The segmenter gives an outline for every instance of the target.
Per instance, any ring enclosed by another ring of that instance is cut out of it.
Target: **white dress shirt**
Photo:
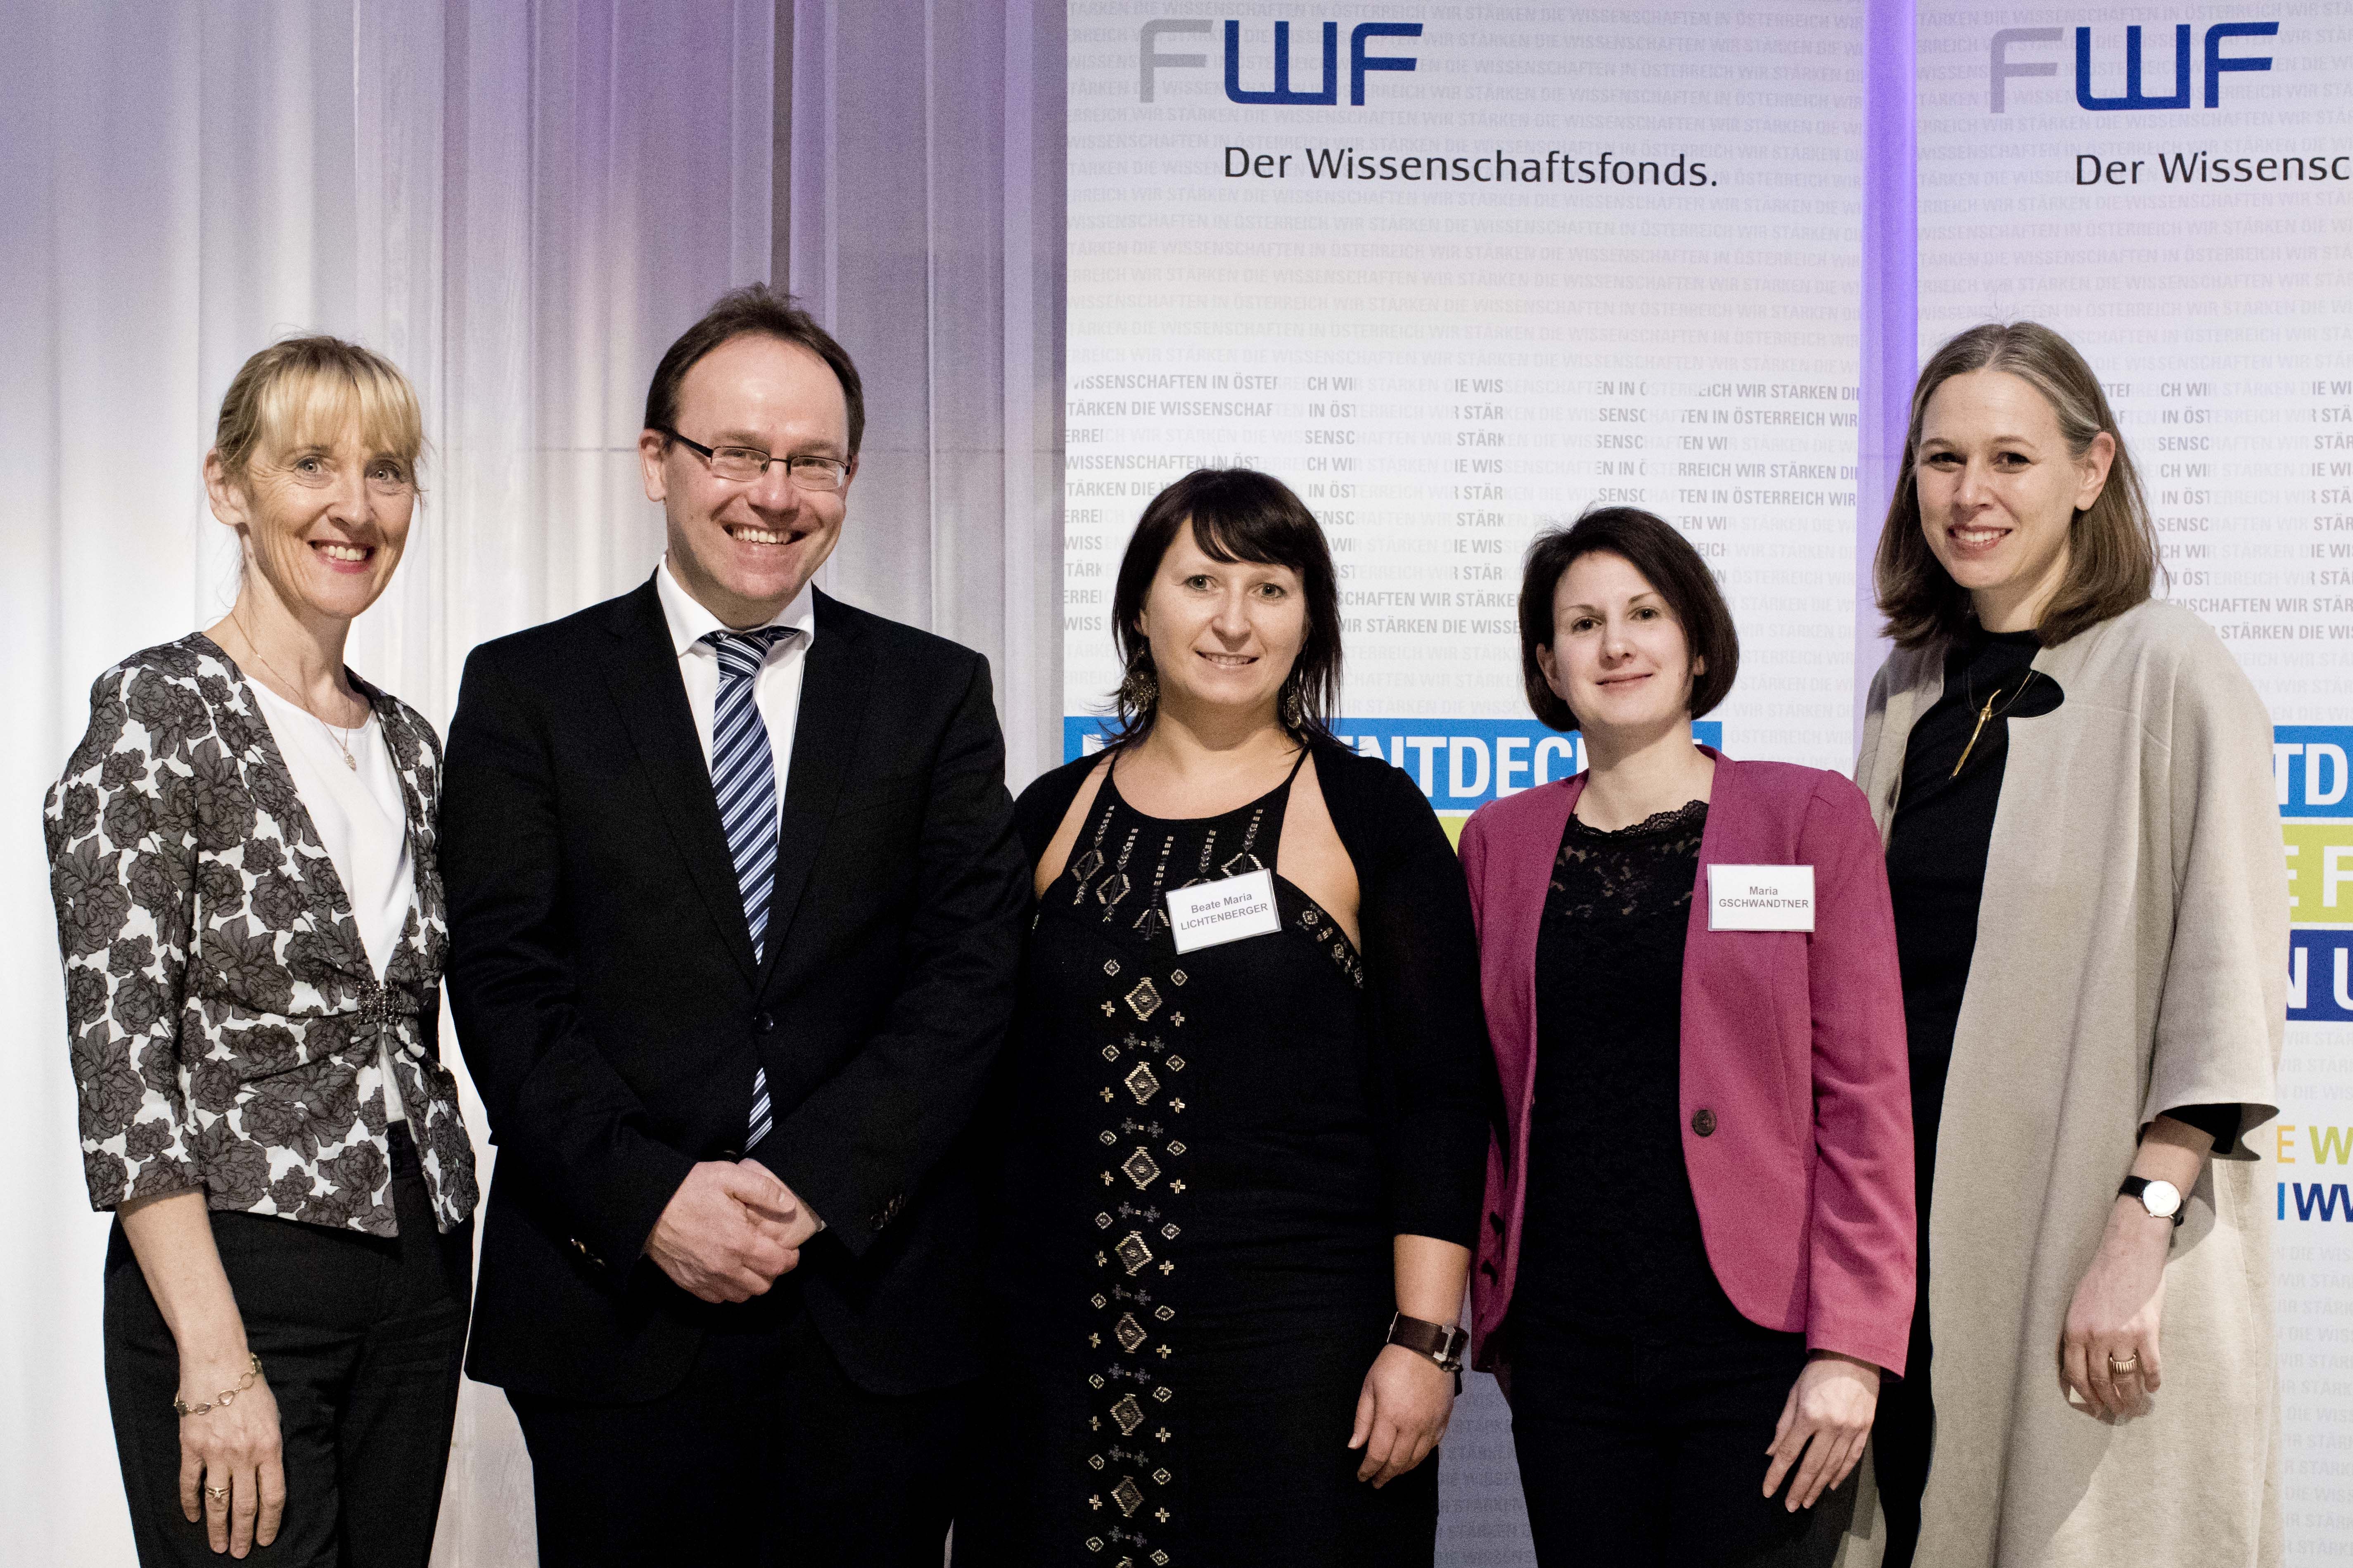
[[[352,905],[353,919],[369,963],[381,982],[414,901],[414,876],[403,790],[379,721],[372,711],[360,729],[331,732],[327,723],[255,680],[248,680],[304,805]],[[383,1064],[388,1119],[406,1120],[387,1049]]]
[[[785,799],[807,656],[815,636],[814,591],[806,584],[797,596],[762,626],[791,626],[799,635],[777,640],[754,678],[754,699],[767,734],[775,770],[776,795],[780,820]],[[658,594],[673,644],[694,725],[708,770],[712,752],[716,699],[720,676],[717,650],[701,640],[709,632],[723,630],[749,631],[757,627],[729,627],[691,595],[673,576],[666,554],[655,575]]]
[[[807,657],[816,631],[812,588],[806,584],[794,599],[761,626],[791,626],[799,635],[776,640],[754,678],[754,699],[768,737],[775,773],[776,797],[781,820]],[[672,641],[707,770],[712,754],[716,700],[720,673],[716,649],[700,639],[715,630],[749,631],[758,627],[729,627],[687,593],[671,574],[666,552],[655,575],[658,594]],[[827,1228],[825,1220],[810,1208],[807,1215],[819,1232]]]

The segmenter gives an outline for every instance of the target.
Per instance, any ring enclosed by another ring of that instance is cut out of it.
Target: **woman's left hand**
[[[1453,1376],[1427,1357],[1399,1345],[1384,1346],[1364,1381],[1348,1448],[1365,1450],[1356,1478],[1378,1488],[1415,1468],[1438,1445],[1449,1423],[1455,1394]]]
[[[2159,1331],[2167,1263],[2175,1229],[2168,1219],[2152,1217],[2133,1199],[2116,1202],[2101,1245],[2074,1293],[2065,1319],[2060,1348],[2060,1373],[2063,1383],[2094,1416],[2112,1423],[2147,1413],[2149,1397],[2160,1385]]]
[[[1767,1453],[1772,1456],[1763,1485],[1764,1496],[1772,1498],[1793,1466],[1799,1467],[1788,1487],[1786,1506],[1789,1511],[1814,1506],[1822,1493],[1841,1484],[1858,1462],[1873,1423],[1881,1373],[1878,1366],[1833,1352],[1817,1352],[1809,1359],[1787,1398]]]

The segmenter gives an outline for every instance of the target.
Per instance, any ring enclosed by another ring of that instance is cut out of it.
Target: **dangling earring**
[[[1146,661],[1148,656],[1140,651],[1128,668],[1121,684],[1119,695],[1122,704],[1131,711],[1140,715],[1151,713],[1155,708],[1159,692],[1155,675]]]
[[[1286,683],[1280,703],[1280,712],[1282,720],[1286,728],[1294,731],[1301,728],[1303,718],[1303,703],[1297,682]]]

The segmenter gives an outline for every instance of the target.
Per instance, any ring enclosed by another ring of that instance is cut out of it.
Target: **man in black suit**
[[[450,730],[441,818],[454,1016],[500,1152],[487,1211],[469,1373],[507,1389],[532,1453],[543,1562],[939,1564],[978,1360],[976,1157],[968,1124],[1011,1009],[1025,889],[986,661],[973,651],[847,606],[809,586],[841,530],[864,419],[859,376],[842,348],[789,300],[757,287],[728,294],[669,351],[653,377],[639,447],[648,495],[667,512],[667,551],[652,579],[630,594],[474,651]]]

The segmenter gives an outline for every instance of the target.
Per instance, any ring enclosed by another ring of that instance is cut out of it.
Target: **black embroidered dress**
[[[1164,820],[1141,815],[1123,796],[1106,775],[1064,870],[1042,895],[1025,964],[1024,997],[1007,1079],[1014,1098],[997,1286],[1011,1312],[1001,1520],[958,1530],[983,1562],[1145,1568],[1429,1564],[1436,1518],[1436,1458],[1378,1491],[1353,1479],[1360,1457],[1345,1448],[1359,1392],[1394,1310],[1390,1204],[1371,1001],[1357,949],[1315,900],[1276,875],[1280,931],[1177,954],[1166,910],[1168,889],[1273,867],[1292,784],[1213,819]]]

